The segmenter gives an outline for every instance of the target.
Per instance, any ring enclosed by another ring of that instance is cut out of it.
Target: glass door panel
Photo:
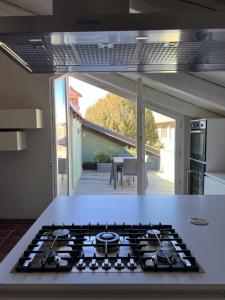
[[[68,140],[67,111],[67,107],[66,78],[62,78],[58,79],[55,79],[53,84],[54,86],[55,122],[55,131],[56,129],[55,135],[56,139],[55,143],[56,149],[55,148],[56,154],[56,178],[57,192],[57,196],[68,195],[68,191],[69,191],[68,187],[69,183],[68,176]]]
[[[146,108],[145,111],[145,169],[146,185],[145,194],[174,194],[175,190],[175,184],[174,186],[175,178],[175,119],[170,118],[166,116],[152,111]]]

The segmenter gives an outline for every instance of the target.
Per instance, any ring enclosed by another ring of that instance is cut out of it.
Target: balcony
[[[125,176],[124,178],[124,185],[122,189],[119,179],[115,190],[112,183],[112,185],[109,184],[110,173],[103,173],[96,171],[87,170],[83,171],[76,188],[74,193],[77,195],[100,195],[133,194],[137,194],[137,184],[136,180],[130,179],[128,182]],[[171,182],[163,178],[163,173],[160,172],[148,171],[147,176],[148,174],[148,184],[146,194],[174,194],[174,184]]]

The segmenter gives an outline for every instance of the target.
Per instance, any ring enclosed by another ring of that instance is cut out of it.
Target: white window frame
[[[70,144],[70,126],[69,121],[70,123],[69,110],[69,104],[68,97],[69,93],[68,88],[68,74],[62,74],[64,75],[55,76],[51,78],[50,77],[51,97],[51,111],[52,119],[51,117],[52,123],[52,155],[53,159],[52,162],[53,184],[53,193],[54,197],[58,196],[58,184],[57,177],[58,179],[57,160],[56,139],[56,122],[55,109],[54,88],[54,81],[56,80],[65,79],[66,87],[65,86],[66,91],[64,92],[66,92],[65,96],[66,96],[66,113],[67,135],[67,152],[68,168],[68,172],[67,174],[68,178],[67,183],[67,187],[68,195],[72,194],[71,193],[71,180],[70,176],[71,172],[71,167],[69,161],[71,153]]]

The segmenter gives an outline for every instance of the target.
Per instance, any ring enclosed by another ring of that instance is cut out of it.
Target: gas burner
[[[101,232],[96,235],[96,244],[99,244],[104,246],[107,242],[107,245],[109,245],[113,244],[118,243],[118,242],[120,238],[119,234],[118,234],[114,232]]]
[[[68,239],[70,234],[70,231],[66,229],[58,229],[52,232],[52,236],[55,238],[64,239]]]
[[[48,263],[49,264],[54,263],[60,260],[60,258],[59,258],[54,250],[50,250],[43,259],[42,262],[44,264]]]
[[[161,235],[161,234],[160,230],[154,229],[150,229],[152,230],[148,230],[147,233],[148,237],[151,238],[157,238],[158,236],[158,239]]]
[[[162,263],[172,263],[173,255],[171,251],[166,249],[160,249],[156,251],[156,256],[158,261]]]
[[[160,243],[161,234],[160,230],[155,229],[151,229],[147,231],[147,237],[153,240],[149,240],[148,242],[152,245],[159,245]]]

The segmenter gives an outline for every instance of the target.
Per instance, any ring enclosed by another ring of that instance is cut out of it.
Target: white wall
[[[35,108],[39,108],[43,110],[44,114],[44,129],[36,130],[31,130],[27,132],[27,139],[28,149],[20,152],[0,152],[0,199],[1,205],[0,214],[0,218],[36,218],[49,203],[52,199],[52,170],[48,162],[52,160],[51,139],[50,97],[49,80],[49,75],[37,75],[29,74],[7,58],[7,57],[0,53],[0,109]]]

